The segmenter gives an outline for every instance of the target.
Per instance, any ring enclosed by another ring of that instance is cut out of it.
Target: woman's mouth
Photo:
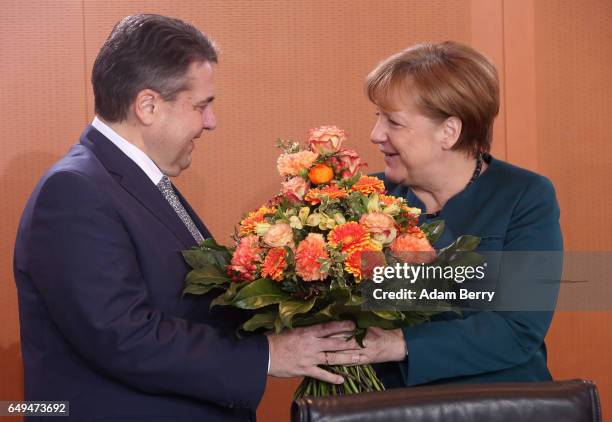
[[[397,157],[400,155],[397,153],[383,152],[384,156],[383,158],[386,164],[390,165],[389,164],[395,161],[395,157]]]

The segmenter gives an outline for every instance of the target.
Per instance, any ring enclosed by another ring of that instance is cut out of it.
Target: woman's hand
[[[370,327],[367,331],[366,335],[363,341],[365,347],[359,351],[360,357],[359,364],[379,363],[391,361],[403,361],[407,355],[407,348],[402,329],[387,330],[375,327]]]

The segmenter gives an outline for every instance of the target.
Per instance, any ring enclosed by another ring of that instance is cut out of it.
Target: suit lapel
[[[171,206],[143,170],[109,140],[92,126],[88,126],[82,135],[80,141],[83,145],[92,150],[108,171],[118,176],[120,185],[147,209],[164,225],[170,230],[186,249],[196,245],[194,238]]]

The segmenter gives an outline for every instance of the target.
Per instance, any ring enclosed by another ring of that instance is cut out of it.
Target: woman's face
[[[418,111],[412,98],[402,101],[395,111],[388,111],[377,109],[377,118],[376,123],[371,133],[371,140],[384,155],[386,179],[392,182],[410,185],[418,184],[421,176],[427,173],[428,168],[438,160],[442,151],[441,144],[443,133],[443,125],[425,116]]]

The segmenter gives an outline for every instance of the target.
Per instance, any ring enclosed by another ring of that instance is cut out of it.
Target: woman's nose
[[[386,141],[386,135],[383,126],[380,121],[380,119],[378,119],[375,124],[371,132],[370,138],[372,143],[377,144],[378,144],[382,143]]]

